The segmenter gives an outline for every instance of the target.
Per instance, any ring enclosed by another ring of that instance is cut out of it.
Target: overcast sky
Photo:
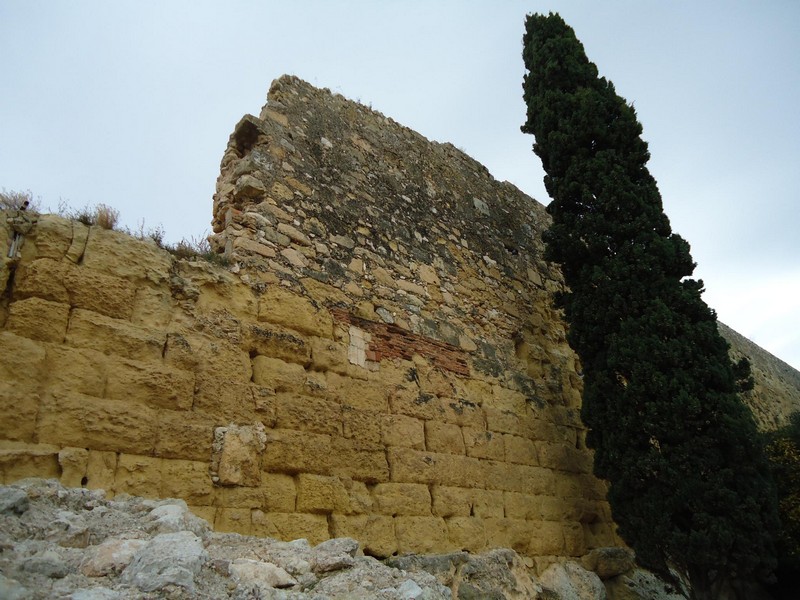
[[[272,80],[287,72],[367,104],[433,140],[453,143],[487,166],[496,179],[510,181],[541,202],[548,203],[540,162],[531,151],[532,137],[519,132],[526,115],[522,95],[521,41],[526,13],[558,11],[574,29],[600,71],[637,110],[652,156],[650,168],[657,180],[674,229],[691,243],[698,276],[706,282],[705,300],[717,310],[721,320],[795,367],[800,369],[800,211],[797,200],[800,180],[800,5],[796,0],[705,1],[592,0],[555,2],[502,0],[336,1],[0,0],[0,188],[31,191],[53,209],[64,199],[76,207],[104,202],[117,208],[126,227],[163,225],[170,242],[209,233],[212,196],[222,154],[235,124],[245,113],[258,114]]]

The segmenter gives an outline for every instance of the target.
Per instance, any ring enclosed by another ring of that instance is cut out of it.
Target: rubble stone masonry
[[[0,285],[0,476],[4,484],[27,476],[56,477],[67,485],[106,489],[107,493],[181,498],[219,530],[317,542],[331,537],[352,536],[373,556],[509,547],[542,563],[617,543],[604,483],[594,478],[580,418],[581,369],[565,338],[565,326],[551,301],[563,284],[557,267],[543,261],[541,234],[549,222],[542,206],[509,184],[496,182],[485,168],[449,144],[434,143],[374,111],[290,76],[275,81],[260,117],[245,116],[236,127],[224,155],[213,206],[213,247],[230,261],[224,268],[202,260],[178,260],[149,241],[51,216],[40,216],[16,260],[3,259]],[[0,246],[8,248],[11,231],[0,226]]]

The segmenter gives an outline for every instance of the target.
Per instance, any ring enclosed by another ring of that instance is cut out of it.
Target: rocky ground
[[[126,495],[107,500],[102,491],[65,488],[55,480],[28,479],[9,486],[0,486],[0,598],[8,600],[64,598],[73,600],[182,599],[214,599],[218,598],[286,600],[362,599],[391,600],[485,599],[614,600],[654,599],[673,600],[684,598],[646,572],[634,568],[629,554],[616,548],[593,553],[583,566],[573,562],[553,565],[539,577],[534,577],[514,551],[501,549],[474,556],[463,552],[432,556],[406,555],[380,562],[359,552],[359,542],[349,538],[332,539],[313,547],[305,540],[282,542],[271,539],[212,532],[207,522],[193,515],[182,500],[155,501]]]

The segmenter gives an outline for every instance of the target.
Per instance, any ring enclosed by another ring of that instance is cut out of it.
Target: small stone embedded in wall
[[[232,424],[226,427],[215,427],[211,463],[211,478],[215,484],[223,486],[233,486],[256,487],[261,484],[261,456],[266,446],[266,435],[264,426],[260,423],[243,426]]]

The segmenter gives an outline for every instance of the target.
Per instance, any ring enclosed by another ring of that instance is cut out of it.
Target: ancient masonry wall
[[[543,207],[512,186],[495,181],[482,166],[448,144],[435,144],[373,111],[289,76],[274,82],[261,117],[246,116],[236,127],[224,156],[214,203],[214,247],[230,261],[226,268],[200,260],[177,260],[151,242],[52,216],[42,216],[26,239],[19,260],[3,259],[0,282],[0,477],[4,483],[28,476],[59,477],[65,484],[154,497],[180,497],[219,530],[317,542],[335,536],[355,536],[372,556],[509,547],[541,563],[617,543],[603,483],[594,478],[579,416],[581,374],[551,296],[562,287],[559,271],[542,260],[541,233],[548,223]],[[9,248],[10,230],[0,226],[0,248]]]

